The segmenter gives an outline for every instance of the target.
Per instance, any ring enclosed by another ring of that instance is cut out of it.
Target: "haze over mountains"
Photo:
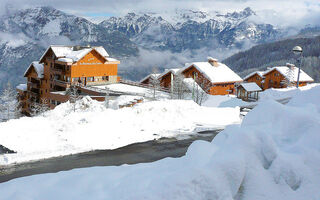
[[[155,13],[129,13],[122,17],[112,17],[98,24],[89,21],[83,18],[68,14],[51,7],[40,7],[20,10],[5,15],[0,18],[0,89],[9,79],[14,85],[20,82],[24,82],[23,74],[31,61],[39,59],[49,44],[86,45],[101,45],[105,47],[110,55],[121,60],[120,70],[125,78],[138,79],[150,72],[152,67],[167,68],[182,66],[184,62],[188,62],[205,59],[209,55],[222,59],[239,51],[253,46],[279,40],[295,33],[298,29],[297,27],[278,27],[265,23],[258,23],[255,19],[257,15],[252,9],[247,8],[239,12],[224,13],[214,12],[210,13],[194,10],[178,10],[169,16]],[[317,34],[317,28],[310,27],[314,34]]]

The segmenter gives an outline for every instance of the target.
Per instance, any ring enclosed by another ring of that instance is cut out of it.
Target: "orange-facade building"
[[[100,46],[96,47],[92,47],[88,46],[84,47],[78,46],[65,46],[51,45],[45,52],[38,62],[36,61],[31,63],[24,75],[27,79],[27,85],[20,84],[17,88],[21,105],[22,112],[28,115],[31,111],[33,103],[47,104],[51,109],[62,102],[65,102],[69,100],[69,96],[66,92],[71,85],[75,85],[84,90],[81,92],[87,92],[90,96],[90,91],[85,89],[86,86],[110,83],[114,83],[118,81],[117,70],[120,61],[110,57],[104,48]]]
[[[286,80],[292,84],[292,85],[296,85],[298,76],[298,68],[291,64],[287,63],[287,66],[281,66],[273,67],[263,72],[255,72],[250,74],[246,77],[243,79],[247,82],[256,82],[263,90],[271,88],[285,88],[289,85],[286,84]],[[299,85],[300,86],[304,86],[310,83],[314,82],[314,80],[307,74],[302,70],[300,70]],[[263,75],[258,77],[257,79],[257,74]]]
[[[180,71],[187,78],[193,78],[203,90],[212,95],[220,95],[235,94],[235,84],[243,81],[240,76],[239,76],[228,67],[224,64],[220,63],[215,59],[209,57],[207,62],[195,62],[190,64],[186,64],[185,68]]]

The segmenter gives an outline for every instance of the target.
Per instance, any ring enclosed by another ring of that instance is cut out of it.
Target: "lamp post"
[[[295,46],[293,49],[294,54],[299,56],[298,61],[298,71],[297,84],[296,86],[298,89],[299,85],[300,71],[302,59],[302,55],[303,51],[301,47],[299,46]]]

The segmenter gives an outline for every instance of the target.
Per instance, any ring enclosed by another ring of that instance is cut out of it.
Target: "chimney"
[[[206,58],[208,59],[208,61],[212,66],[217,67],[218,67],[218,60],[214,58],[210,57]]]
[[[286,63],[286,65],[289,69],[294,70],[295,65],[290,63]]]

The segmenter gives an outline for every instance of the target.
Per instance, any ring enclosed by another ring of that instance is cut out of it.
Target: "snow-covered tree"
[[[281,84],[287,87],[295,86],[294,85],[294,66],[292,65],[288,65],[287,63],[288,68],[286,72],[285,77],[281,82]]]
[[[108,88],[107,87],[105,88],[106,92],[104,104],[106,108],[109,108],[110,98],[109,93],[110,95],[110,92]]]
[[[48,100],[44,98],[42,100],[41,98],[39,102],[33,102],[31,105],[31,116],[35,116],[42,115],[47,111],[51,109],[50,108],[48,104]]]
[[[150,83],[152,90],[152,94],[151,94],[154,100],[155,98],[156,100],[157,95],[157,91],[161,88],[160,81],[158,78],[158,70],[157,68],[153,68],[152,72],[152,76],[150,77],[152,77],[150,81]]]
[[[185,77],[181,74],[176,74],[173,78],[171,92],[171,97],[174,99],[184,99],[187,97],[188,91],[188,87],[187,89],[185,82],[184,84],[184,79]]]
[[[76,102],[81,99],[80,93],[76,85],[72,84],[74,85],[72,85],[68,88],[66,92],[69,96],[69,99],[70,103],[73,103],[73,110],[75,113],[76,107]]]
[[[197,104],[201,105],[204,101],[208,99],[208,95],[209,96],[207,92],[210,90],[210,83],[208,82],[204,79],[198,78],[200,77],[195,77],[195,81],[193,87],[192,95],[193,99]]]
[[[12,87],[10,83],[8,83],[6,88],[3,91],[0,97],[0,120],[2,117],[2,121],[11,119],[19,117],[18,116],[18,107],[17,94],[15,90]]]

